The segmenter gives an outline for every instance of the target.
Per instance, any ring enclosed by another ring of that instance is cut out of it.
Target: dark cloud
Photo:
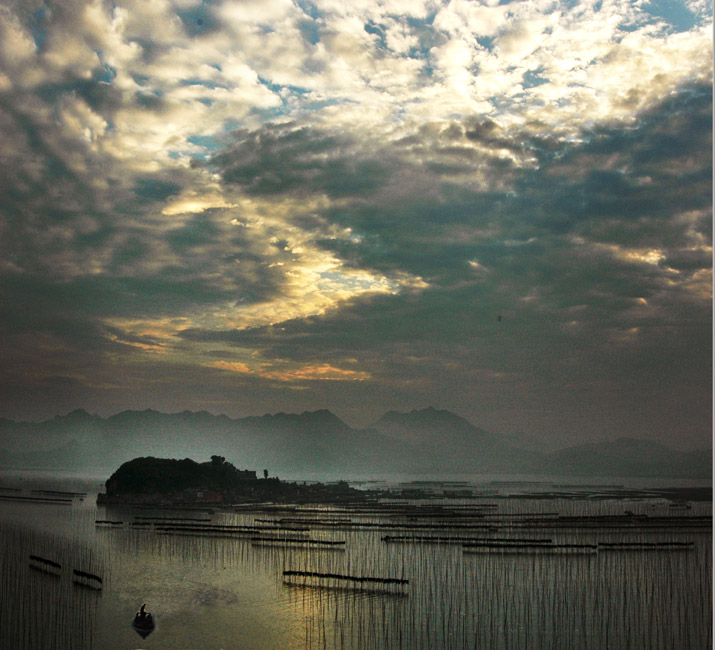
[[[510,137],[498,123],[488,118],[473,118],[464,124],[464,135],[467,140],[484,145],[490,148],[499,149],[504,149],[517,152],[523,151],[524,145],[521,139]]]
[[[560,144],[525,133],[509,134],[489,120],[425,131],[398,143],[390,174],[374,180],[371,195],[355,194],[349,203],[320,212],[311,225],[318,232],[323,222],[352,228],[355,239],[315,238],[321,246],[339,255],[348,268],[370,269],[393,277],[405,272],[426,279],[429,289],[395,295],[373,295],[347,300],[329,313],[262,327],[228,331],[189,329],[181,334],[186,341],[223,344],[259,351],[264,359],[338,363],[352,357],[398,400],[405,383],[445,396],[439,382],[482,385],[491,376],[488,392],[493,395],[500,377],[509,378],[513,391],[530,391],[529,405],[558,409],[547,395],[564,394],[563,420],[593,432],[606,422],[625,434],[660,422],[673,424],[672,408],[680,412],[690,436],[698,436],[696,423],[707,421],[711,367],[710,307],[711,231],[711,91],[703,86],[688,88],[642,115],[632,127],[603,126],[586,134],[582,142]],[[500,190],[436,180],[403,152],[448,151],[460,164],[436,170],[438,175],[476,170],[485,163],[494,174],[500,169],[489,156],[446,144],[467,141],[533,155],[539,164],[520,168],[509,162],[514,182]],[[326,189],[337,166],[308,163],[286,172],[284,190],[279,182],[262,186],[288,195],[300,185],[298,178],[310,176],[310,188]],[[291,161],[302,151],[320,151],[324,159],[338,158],[345,145],[341,140],[301,130]],[[613,411],[584,424],[578,405],[595,400],[612,405]],[[689,393],[697,405],[687,416],[666,397],[668,391],[684,400]],[[401,192],[395,187],[419,177],[422,192]],[[269,158],[258,156],[251,171],[259,179]],[[656,404],[647,393],[661,396]],[[515,409],[528,420],[523,406]],[[516,138],[508,148],[502,140]],[[533,393],[541,383],[544,393]]]
[[[210,2],[203,2],[199,5],[185,10],[177,10],[177,14],[181,20],[186,31],[191,37],[197,37],[212,33],[218,29],[220,25],[213,12]]]
[[[181,189],[180,184],[158,180],[151,178],[145,177],[136,179],[134,191],[137,196],[143,199],[158,201],[163,201],[169,197],[178,193]]]
[[[547,224],[564,229],[585,231],[599,222],[630,230],[637,238],[638,230],[652,228],[655,236],[661,239],[668,237],[668,223],[676,213],[707,208],[712,174],[711,151],[712,133],[712,94],[709,87],[696,86],[684,90],[678,95],[642,115],[637,125],[629,129],[602,127],[588,137],[585,144],[566,148],[558,158],[547,163],[537,174],[527,175],[519,182],[518,191],[527,198],[537,198]]]
[[[0,325],[4,341],[0,364],[5,410],[43,398],[46,407],[86,400],[118,411],[132,405],[262,412],[281,399],[281,408],[317,408],[336,400],[349,410],[416,407],[435,402],[472,416],[487,428],[516,422],[545,434],[551,425],[566,435],[573,426],[588,435],[627,434],[653,427],[662,439],[679,420],[693,441],[707,421],[711,378],[712,89],[707,86],[682,87],[629,124],[597,124],[565,141],[536,121],[514,126],[479,114],[431,122],[396,140],[351,131],[293,121],[236,130],[231,144],[218,151],[222,136],[171,134],[171,113],[185,101],[163,93],[173,83],[190,96],[185,62],[161,58],[174,46],[136,28],[130,39],[147,71],[113,69],[79,2],[69,1],[37,14],[40,4],[19,5],[15,14],[38,46],[30,64],[7,63],[9,81],[0,93],[0,218]],[[207,144],[215,153],[204,163],[165,165],[164,150],[134,161],[131,129],[126,142],[111,139],[119,116],[128,121],[138,108],[149,135],[192,151]],[[282,300],[300,302],[295,278],[302,271],[334,284],[333,295],[348,296],[301,319],[278,311]],[[207,41],[221,28],[210,3],[180,11],[173,26],[187,42]],[[362,382],[282,381],[279,369],[324,364],[370,376]],[[303,2],[305,16],[297,27],[307,48],[329,35],[314,6]],[[448,36],[428,27],[429,20],[407,23],[417,41],[410,56],[424,55]],[[351,295],[352,273],[378,280],[393,291]],[[265,308],[261,326],[245,326],[239,306]],[[387,60],[387,31],[375,22],[369,29],[383,57]],[[49,56],[69,52],[60,38],[72,34],[84,56]],[[32,88],[22,80],[39,60],[44,75]],[[261,102],[271,103],[272,85],[259,76]],[[162,67],[168,84],[162,89],[148,66]],[[243,201],[256,211],[252,218],[238,213]],[[247,353],[258,370],[242,372]]]
[[[697,436],[697,422],[708,416],[710,357],[702,352],[710,346],[707,308],[667,296],[653,302],[657,312],[641,315],[629,313],[635,301],[622,293],[602,294],[604,287],[581,287],[569,286],[568,299],[564,292],[568,282],[541,287],[543,293],[523,302],[514,295],[515,286],[471,285],[450,289],[433,289],[413,295],[364,297],[347,302],[329,314],[239,331],[184,331],[186,341],[227,343],[239,349],[260,350],[263,361],[292,361],[301,364],[324,362],[339,366],[351,358],[373,377],[368,384],[382,387],[384,397],[399,404],[420,395],[473,410],[483,422],[499,422],[509,396],[522,395],[510,408],[510,416],[526,423],[538,420],[531,411],[561,411],[561,422],[551,431],[565,434],[578,424],[579,435],[603,435],[607,425],[610,433],[653,434],[653,418],[668,426],[681,417],[684,437]],[[583,415],[595,401],[607,406],[590,421],[583,421]],[[589,282],[587,270],[569,280]],[[560,403],[551,399],[557,393],[563,395]],[[654,402],[649,393],[660,397]]]
[[[235,134],[236,140],[234,145],[212,158],[210,166],[219,170],[225,182],[238,185],[247,193],[257,195],[325,193],[333,197],[352,197],[371,193],[383,185],[392,173],[391,161],[384,156],[361,152],[356,143],[346,136],[321,132],[293,124],[283,125],[268,125],[255,132],[240,131]]]
[[[358,259],[383,270],[402,264],[412,273],[434,277],[438,268],[457,267],[475,256],[487,267],[522,264],[517,258],[529,255],[524,261],[527,265],[535,252],[527,248],[503,248],[499,241],[538,239],[549,248],[542,253],[547,259],[552,245],[557,253],[571,235],[581,237],[589,244],[604,243],[627,247],[660,248],[666,256],[678,256],[677,249],[691,247],[694,228],[707,244],[712,238],[707,216],[694,222],[678,218],[689,210],[709,213],[711,176],[711,94],[708,88],[695,88],[643,115],[641,121],[624,135],[622,128],[604,129],[581,145],[564,145],[559,155],[554,157],[550,148],[541,155],[542,163],[538,168],[522,170],[512,187],[500,192],[471,190],[443,185],[438,195],[413,197],[396,205],[378,202],[333,211],[329,216],[365,235],[364,243],[350,247],[350,260]]]

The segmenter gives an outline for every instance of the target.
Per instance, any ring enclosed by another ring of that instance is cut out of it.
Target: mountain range
[[[307,411],[298,415],[284,413],[235,419],[202,411],[165,414],[153,410],[121,412],[106,418],[79,409],[37,424],[0,419],[0,467],[111,472],[127,460],[145,456],[204,459],[218,453],[238,467],[299,476],[303,473],[327,475],[354,474],[390,475],[395,473],[426,474],[452,474],[477,473],[708,478],[712,476],[712,450],[681,451],[650,441],[627,438],[568,447],[554,451],[546,450],[538,441],[524,434],[502,435],[486,432],[452,412],[430,408],[406,412],[389,411],[369,428],[352,428],[328,410]]]

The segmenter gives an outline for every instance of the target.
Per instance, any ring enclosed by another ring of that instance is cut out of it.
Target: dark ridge
[[[54,418],[55,420],[76,421],[84,421],[93,419],[95,417],[82,408],[77,408],[63,416],[58,415]]]
[[[255,471],[239,470],[219,456],[214,456],[210,462],[198,463],[188,458],[182,460],[147,457],[136,458],[123,464],[110,477],[106,483],[108,497],[118,497],[129,495],[158,493],[163,495],[183,492],[191,489],[216,491],[242,489],[251,481],[252,485],[257,480]]]

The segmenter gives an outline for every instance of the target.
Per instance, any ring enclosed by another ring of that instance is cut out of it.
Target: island
[[[240,470],[220,456],[212,456],[210,461],[201,463],[187,458],[182,460],[150,457],[136,458],[121,465],[105,483],[106,493],[98,493],[97,505],[142,505],[175,506],[227,505],[266,502],[318,503],[349,503],[365,501],[370,497],[366,492],[350,487],[344,480],[333,483],[302,483],[281,481],[278,477],[269,477],[265,469],[261,479],[254,470]]]

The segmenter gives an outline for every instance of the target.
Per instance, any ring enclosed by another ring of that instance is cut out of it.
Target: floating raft
[[[506,525],[516,528],[552,528],[559,529],[622,530],[629,530],[641,532],[660,532],[665,529],[671,530],[702,529],[712,529],[712,516],[659,516],[637,515],[599,515],[597,516],[560,516],[555,519],[528,518],[521,520],[513,520]]]
[[[357,521],[327,524],[323,523],[311,523],[309,528],[346,531],[351,530],[404,531],[428,531],[433,530],[437,531],[466,530],[492,531],[496,530],[493,524],[486,524],[481,522],[469,523],[462,520],[455,523],[423,523],[379,522]]]
[[[354,522],[348,518],[281,518],[279,519],[254,519],[258,523],[278,525],[304,525],[308,526],[315,525],[323,525],[327,526],[338,525],[349,525]]]
[[[253,546],[283,547],[290,548],[323,548],[339,550],[344,550],[346,542],[343,540],[320,540],[307,538],[273,537],[262,537],[252,537],[251,542]]]
[[[694,550],[694,541],[682,542],[671,541],[669,542],[598,542],[598,551],[651,551],[674,550]]]
[[[36,569],[55,575],[59,575],[61,570],[61,564],[57,562],[35,555],[30,554],[29,559],[30,567]]]
[[[33,494],[37,494],[50,496],[63,497],[78,497],[83,498],[87,496],[86,492],[61,491],[55,490],[35,489],[30,491]]]
[[[271,540],[294,541],[309,541],[312,539],[301,533],[297,535],[276,535],[266,534],[254,535],[251,539],[251,541],[256,540]]]
[[[182,524],[178,523],[166,524],[154,524],[151,522],[134,522],[132,526],[141,526],[154,525],[157,530],[168,531],[178,531],[182,530],[203,532],[208,531],[229,531],[233,532],[246,531],[255,531],[261,528],[256,526],[242,525],[196,524]]]
[[[154,521],[166,523],[179,522],[211,522],[211,518],[176,517],[145,516],[137,515],[133,518],[137,520],[150,521]]]
[[[128,522],[111,520],[95,520],[95,525],[108,525],[113,526],[128,525],[130,529],[149,530],[154,530],[165,534],[187,532],[199,534],[204,533],[232,533],[255,534],[265,531],[277,532],[282,531],[288,531],[299,534],[308,532],[309,528],[299,527],[242,525],[229,525],[190,523],[169,520],[171,521],[132,521]]]
[[[382,536],[381,540],[387,543],[416,543],[449,544],[462,545],[474,543],[488,543],[511,544],[527,543],[538,544],[553,544],[552,539],[524,539],[518,540],[510,538],[482,538],[460,537],[438,536],[388,536]]]
[[[549,544],[532,542],[498,543],[472,543],[463,545],[463,551],[469,553],[518,554],[594,554],[598,552],[598,546],[594,544]]]
[[[283,573],[284,581],[288,583],[314,587],[366,590],[373,590],[383,588],[387,590],[404,587],[409,584],[409,580],[403,579],[344,575],[344,574],[327,573],[295,570],[285,570]]]
[[[158,534],[169,535],[220,537],[260,536],[263,532],[279,532],[284,531],[290,533],[295,536],[301,535],[307,535],[309,529],[305,528],[262,526],[234,525],[209,525],[187,524],[173,524],[169,526],[159,525],[154,529]],[[134,526],[140,525],[149,525],[150,522],[134,523]]]
[[[102,578],[96,575],[77,569],[73,569],[73,580],[76,584],[94,589],[101,590],[103,586]]]
[[[257,530],[202,530],[180,529],[167,529],[159,528],[155,531],[158,535],[173,536],[196,537],[206,538],[242,539],[247,540],[261,532]]]
[[[72,499],[63,497],[39,496],[27,496],[4,494],[0,494],[0,499],[5,500],[26,502],[39,503],[63,505],[72,505]]]
[[[536,512],[514,513],[487,513],[483,516],[491,520],[502,519],[511,519],[518,520],[531,519],[551,521],[559,518],[559,513],[554,511],[552,512]]]
[[[250,535],[255,535],[255,531],[220,531],[210,532],[188,531],[170,531],[156,530],[157,535],[176,537],[195,537],[207,539],[228,539],[249,541]]]

